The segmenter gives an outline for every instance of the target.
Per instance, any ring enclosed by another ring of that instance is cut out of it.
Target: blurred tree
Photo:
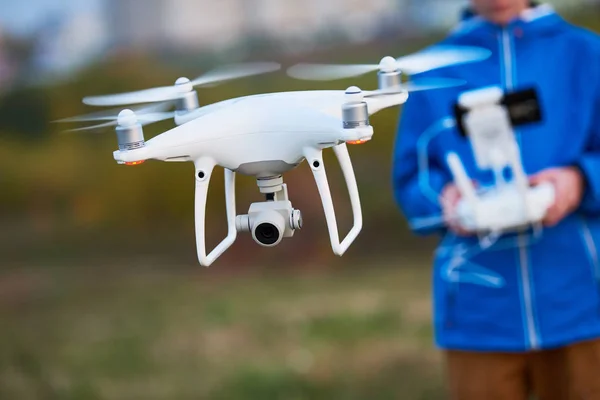
[[[48,123],[50,112],[49,100],[44,90],[35,88],[13,89],[0,98],[0,130],[6,134],[14,134],[18,139],[28,141],[33,140],[38,141],[45,138],[48,131]]]

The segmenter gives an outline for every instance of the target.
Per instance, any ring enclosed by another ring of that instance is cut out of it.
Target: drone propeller
[[[393,95],[404,94],[411,92],[426,90],[439,89],[464,85],[466,82],[463,80],[447,78],[424,78],[413,81],[404,83],[387,88],[368,91],[364,91],[356,86],[351,86],[345,90],[346,101],[351,102],[361,102],[365,98],[373,98]]]
[[[68,123],[102,121],[108,121],[100,124],[65,130],[69,132],[89,130],[119,125],[119,115],[132,113],[140,124],[145,125],[175,117],[175,112],[165,111],[173,105],[169,102],[150,105],[133,107],[128,110],[118,109],[106,110],[73,117],[52,121],[56,123]]]
[[[409,92],[438,89],[461,86],[467,83],[466,81],[458,79],[446,78],[424,78],[408,82],[388,88],[364,92],[363,97],[374,97],[391,95]]]
[[[175,113],[170,112],[166,113],[154,113],[144,114],[139,116],[133,115],[135,119],[133,120],[133,124],[138,123],[143,126],[153,123],[159,122],[173,117]],[[100,128],[110,127],[114,126],[123,125],[123,123],[120,116],[118,117],[107,117],[102,119],[110,121],[108,122],[85,127],[70,129],[66,132],[71,132],[88,130],[92,130]],[[123,110],[126,111],[131,111],[129,110]]]
[[[112,109],[99,111],[78,116],[61,119],[53,121],[55,123],[65,123],[91,121],[100,121],[110,119],[116,119],[118,115],[124,108],[114,108]],[[138,115],[141,115],[158,112],[162,112],[166,111],[173,106],[172,102],[165,102],[161,103],[157,103],[148,105],[128,107]]]
[[[204,74],[191,81],[183,77],[178,79],[173,86],[165,86],[126,93],[87,97],[83,99],[83,103],[94,106],[113,106],[166,101],[175,100],[182,97],[186,93],[191,92],[195,86],[210,86],[227,81],[244,77],[276,71],[281,67],[279,63],[265,62],[251,62],[247,63],[233,64],[215,69]]]
[[[296,79],[311,80],[333,80],[354,77],[378,70],[382,72],[394,72],[399,70],[406,74],[411,75],[443,67],[484,60],[492,54],[489,50],[477,47],[466,46],[437,45],[416,53],[394,59],[393,57],[384,57],[379,64],[336,65],[332,64],[313,64],[303,63],[290,67],[287,71],[288,75]]]
[[[99,121],[109,121],[102,123],[84,127],[69,129],[65,132],[70,132],[83,131],[116,126],[129,126],[138,123],[143,126],[172,118],[175,116],[175,112],[150,112],[142,110],[141,114],[129,109],[126,109],[121,111],[118,115],[109,115],[108,113],[104,115],[99,114],[97,115],[91,114],[87,116],[68,118],[64,120],[56,121],[57,122]]]

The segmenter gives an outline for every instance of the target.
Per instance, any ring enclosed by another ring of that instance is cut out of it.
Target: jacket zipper
[[[519,233],[519,260],[522,285],[522,294],[524,303],[527,335],[531,349],[539,348],[539,341],[535,321],[533,306],[532,290],[530,272],[527,251],[524,245],[523,240],[522,233]],[[507,28],[503,28],[500,42],[502,57],[501,65],[503,74],[502,75],[503,86],[508,90],[512,90],[515,84],[514,80],[515,68],[513,57],[513,52],[510,34]]]
[[[506,27],[502,31],[501,44],[503,56],[503,60],[501,64],[503,67],[504,76],[503,77],[503,84],[507,90],[512,90],[514,87],[513,76],[514,72],[513,69],[512,48],[511,44],[510,35]]]
[[[532,293],[531,287],[530,274],[527,250],[523,241],[523,234],[519,232],[519,259],[522,284],[522,291],[526,317],[526,329],[528,334],[529,344],[532,349],[537,349],[539,346],[539,342],[535,324],[533,308]]]

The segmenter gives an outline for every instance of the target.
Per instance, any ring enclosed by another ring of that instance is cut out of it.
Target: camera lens
[[[256,227],[255,232],[255,236],[258,241],[262,244],[267,245],[271,245],[277,242],[279,238],[279,231],[276,226],[270,223],[261,223]]]

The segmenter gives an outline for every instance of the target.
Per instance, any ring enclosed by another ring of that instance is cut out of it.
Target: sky
[[[72,13],[89,12],[100,12],[100,8],[102,4],[102,0],[0,0],[0,31],[6,31],[14,35],[26,35],[34,30],[49,17],[57,14],[64,15],[68,15]]]

